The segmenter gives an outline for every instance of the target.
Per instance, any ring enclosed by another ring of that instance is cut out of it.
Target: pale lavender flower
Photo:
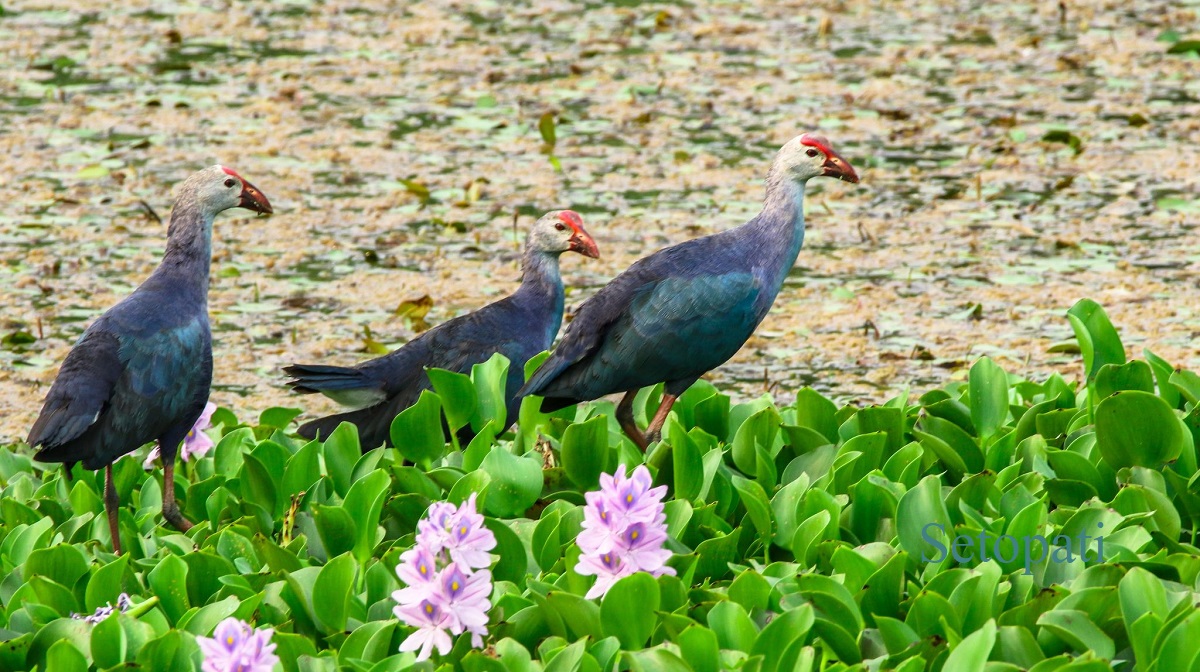
[[[596,576],[597,580],[585,596],[586,600],[599,597],[603,597],[616,581],[626,576],[633,574],[635,570],[633,566],[624,562],[619,554],[615,552],[582,555],[574,570],[578,574],[586,576]]]
[[[441,582],[442,595],[452,620],[451,632],[456,635],[466,631],[472,632],[472,647],[482,648],[482,636],[487,634],[488,611],[491,607],[490,598],[492,590],[491,574],[489,570],[480,570],[468,576],[457,563],[452,562],[442,571]]]
[[[475,569],[487,567],[492,563],[492,555],[488,552],[496,546],[495,536],[484,524],[484,517],[476,511],[476,494],[472,493],[468,499],[459,507],[444,502],[436,503],[430,507],[427,519],[418,523],[418,544],[435,554],[447,550],[451,560],[459,565],[468,575]]]
[[[587,554],[606,553],[613,549],[621,535],[628,526],[639,522],[660,526],[665,520],[661,500],[666,491],[666,486],[652,488],[652,477],[645,465],[639,465],[627,479],[625,465],[620,465],[614,475],[600,474],[600,491],[585,493],[587,505],[581,533],[577,540],[581,550]]]
[[[647,572],[657,577],[664,574],[675,575],[675,569],[664,564],[673,555],[671,551],[662,547],[667,538],[665,527],[648,525],[643,523],[636,523],[628,528],[622,536],[614,552],[620,556],[624,562],[632,566],[635,571]]]
[[[626,466],[620,465],[614,475],[601,474],[600,491],[587,493],[582,528],[576,540],[582,553],[575,569],[578,574],[597,576],[597,581],[587,595],[588,599],[604,595],[616,580],[640,570],[656,576],[674,573],[674,569],[664,565],[673,553],[661,547],[667,538],[662,500],[666,487],[652,488],[652,477],[645,465],[640,465],[626,478]]]
[[[114,608],[110,605],[98,607],[93,614],[85,616],[73,613],[72,618],[81,619],[90,624],[95,625],[100,623],[114,613]]]
[[[435,646],[439,655],[445,655],[451,650],[453,642],[446,630],[450,627],[451,619],[445,609],[431,600],[426,599],[414,604],[400,605],[394,608],[395,615],[407,624],[418,629],[400,644],[399,652],[418,651],[417,662],[428,660]]]
[[[496,546],[495,535],[484,526],[484,518],[476,511],[476,495],[472,494],[459,508],[445,501],[431,505],[424,519],[419,521],[415,547],[401,555],[401,563],[395,570],[406,586],[393,592],[392,596],[399,604],[393,609],[397,618],[417,629],[401,643],[400,651],[417,651],[417,661],[428,659],[434,650],[443,655],[449,652],[453,644],[451,636],[471,632],[473,647],[483,647],[483,636],[487,635],[488,610],[491,606],[492,578],[488,568],[495,558],[488,552]]]
[[[474,570],[489,567],[493,559],[489,551],[495,548],[497,542],[492,531],[484,526],[484,517],[476,511],[476,494],[472,493],[466,502],[461,505],[452,521],[449,541],[447,547],[451,560],[469,574]]]
[[[211,418],[217,407],[213,402],[207,402],[201,414],[185,438],[179,451],[179,456],[185,463],[193,458],[201,458],[215,446],[213,440],[203,431],[211,426]],[[143,463],[143,468],[149,470],[153,468],[153,462],[161,457],[161,447],[156,445],[147,456]]]
[[[401,564],[397,566],[396,571],[399,577],[405,584],[404,588],[394,591],[392,595],[393,599],[402,604],[418,604],[437,592],[438,588],[437,580],[439,575],[435,556],[424,547],[418,546],[407,551],[400,556]]]
[[[576,539],[582,553],[592,555],[606,553],[614,548],[623,530],[623,526],[616,524],[616,517],[612,514],[603,492],[590,492],[585,494],[586,505],[584,511],[584,519],[581,525],[582,530]]]
[[[200,637],[195,638],[203,655],[202,672],[271,672],[280,659],[274,653],[276,645],[270,642],[274,629],[255,629],[237,618],[229,617],[216,626],[212,638]]]
[[[439,554],[450,541],[450,530],[457,508],[454,504],[447,502],[436,502],[430,506],[424,519],[418,522],[418,530],[417,543],[432,554]]]

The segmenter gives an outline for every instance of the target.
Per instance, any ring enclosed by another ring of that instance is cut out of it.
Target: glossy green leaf
[[[572,483],[582,490],[598,490],[599,476],[609,469],[608,420],[603,416],[597,416],[585,422],[572,424],[568,426],[562,437],[560,453],[563,467]]]
[[[1006,372],[988,357],[982,357],[971,367],[969,375],[969,389],[971,418],[981,440],[986,441],[1004,424],[1009,413],[1008,402],[1008,382]]]
[[[616,581],[608,591],[601,602],[600,620],[604,635],[616,636],[625,650],[636,650],[644,647],[653,631],[657,619],[655,615],[660,603],[660,592],[658,584],[649,574],[639,572]]]
[[[473,431],[479,432],[489,422],[502,429],[506,425],[507,405],[507,378],[510,362],[501,354],[495,353],[487,361],[473,365],[470,376],[477,397],[477,409],[470,423]],[[507,421],[512,422],[515,418]]]
[[[362,451],[358,437],[357,426],[347,422],[342,422],[324,442],[323,452],[327,473],[331,477],[334,488],[338,495],[344,497],[352,484],[353,476],[353,469],[360,456]]]
[[[356,562],[351,554],[343,554],[329,561],[318,573],[313,589],[312,597],[316,624],[329,632],[343,631],[346,626],[349,604],[353,594],[353,589],[356,573]]]
[[[422,392],[416,403],[398,414],[390,425],[390,435],[392,443],[403,457],[413,463],[427,467],[434,461],[441,457],[445,449],[445,441],[442,426],[441,402],[436,394],[426,390]]]
[[[1078,341],[1083,359],[1085,374],[1088,381],[1092,381],[1104,365],[1109,364],[1120,365],[1126,362],[1125,350],[1115,329],[1101,306],[1090,299],[1081,299],[1066,314]]]
[[[759,634],[748,614],[740,605],[732,602],[719,602],[709,611],[707,619],[708,625],[716,635],[721,649],[732,649],[750,653]]]
[[[1138,360],[1133,360],[1122,365],[1106,364],[1099,369],[1096,376],[1095,385],[1097,402],[1119,391],[1129,391],[1133,390],[1154,393],[1155,389],[1154,376],[1150,366],[1145,362]]]
[[[480,467],[490,476],[489,490],[485,505],[486,510],[493,515],[504,517],[512,516],[525,511],[538,499],[542,491],[542,466],[539,458],[531,457],[518,457],[504,449],[495,449],[489,453]]]
[[[1132,466],[1158,467],[1178,456],[1184,445],[1183,427],[1173,411],[1161,398],[1146,392],[1128,391],[1114,394],[1100,402],[1095,411],[1096,445],[1105,461],[1114,469]]]
[[[435,368],[431,368],[426,371],[433,388],[441,402],[442,410],[451,431],[456,432],[461,428],[467,426],[477,411],[477,400],[475,388],[469,375]]]

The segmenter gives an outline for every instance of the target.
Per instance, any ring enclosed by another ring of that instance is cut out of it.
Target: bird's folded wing
[[[116,335],[100,330],[93,329],[88,331],[68,354],[48,395],[41,413],[30,430],[28,442],[32,446],[42,446],[47,449],[58,446],[77,438],[96,422],[109,403],[117,381],[125,369],[120,357],[120,344]]]
[[[205,316],[178,325],[163,328],[158,331],[122,338],[123,346],[120,354],[130,375],[130,389],[135,395],[148,399],[165,395],[170,398],[163,401],[173,402],[179,396],[179,404],[167,403],[164,409],[184,404],[184,398],[192,392],[189,386],[181,385],[183,381],[191,379],[193,371],[200,363],[209,337],[207,320]]]
[[[582,304],[569,324],[563,337],[555,347],[551,355],[532,375],[516,395],[522,397],[531,394],[537,394],[565,369],[585,358],[603,343],[605,333],[621,316],[633,297],[653,290],[656,280],[646,280],[630,275],[622,275],[615,279]]]
[[[595,355],[599,370],[590,371],[591,376],[624,378],[625,372],[646,371],[653,372],[652,378],[667,380],[696,376],[721,363],[740,347],[757,323],[754,307],[762,286],[752,274],[740,273],[667,278],[655,284],[652,290],[636,296],[623,317],[608,332],[604,343]]]

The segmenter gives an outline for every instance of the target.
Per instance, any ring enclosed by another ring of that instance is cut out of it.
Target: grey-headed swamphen
[[[174,488],[174,463],[179,445],[199,417],[209,397],[212,374],[211,337],[207,305],[213,219],[219,212],[239,206],[260,213],[273,212],[266,196],[231,169],[216,164],[194,174],[182,183],[171,216],[165,252],[161,264],[136,290],[92,322],[65,359],[28,437],[29,445],[41,448],[34,458],[42,462],[81,463],[88,469],[106,468],[104,500],[114,551],[121,553],[118,519],[118,497],[113,483],[112,462],[148,442],[158,441],[164,466],[163,517],[182,532],[192,527],[179,511]]]
[[[516,393],[524,380],[524,367],[528,359],[548,349],[560,328],[564,309],[564,291],[559,270],[559,256],[570,250],[592,258],[599,257],[596,243],[584,229],[581,217],[571,210],[550,212],[536,221],[528,235],[522,262],[522,283],[515,293],[471,313],[452,319],[426,332],[390,354],[351,367],[305,364],[290,365],[283,370],[294,379],[288,382],[296,393],[320,393],[354,410],[317,419],[300,426],[299,434],[307,438],[327,437],[343,420],[357,426],[363,451],[390,444],[390,425],[397,414],[416,403],[421,392],[431,387],[425,368],[437,368],[468,374],[474,364],[483,362],[498,352],[510,360],[506,388],[507,424],[516,420]]]
[[[761,213],[739,227],[663,249],[638,261],[581,305],[560,343],[519,392],[519,396],[541,395],[541,409],[548,412],[613,393],[625,393],[615,412],[622,428],[643,451],[656,439],[676,398],[704,374],[730,359],[750,337],[770,309],[798,255],[804,237],[803,202],[805,183],[811,178],[825,175],[857,183],[856,171],[821,137],[807,133],[789,141],[779,152],[767,175],[765,201]],[[635,424],[632,403],[639,388],[665,382],[664,396],[645,434]]]

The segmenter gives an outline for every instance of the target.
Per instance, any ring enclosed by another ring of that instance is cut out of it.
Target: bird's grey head
[[[214,215],[225,210],[237,207],[242,207],[258,213],[269,214],[273,212],[271,205],[262,192],[245,180],[235,170],[219,165],[214,165],[197,172],[182,183],[178,192],[180,201],[187,199],[193,201],[196,206]]]
[[[775,160],[774,169],[798,182],[804,182],[811,178],[819,176],[831,176],[853,183],[858,183],[858,177],[852,166],[835,151],[829,141],[823,137],[815,134],[806,133],[792,139],[782,147]]]
[[[598,246],[584,228],[582,219],[578,213],[570,210],[551,211],[536,221],[528,234],[527,247],[532,250],[548,253],[558,253],[573,251],[592,258],[599,258]]]

